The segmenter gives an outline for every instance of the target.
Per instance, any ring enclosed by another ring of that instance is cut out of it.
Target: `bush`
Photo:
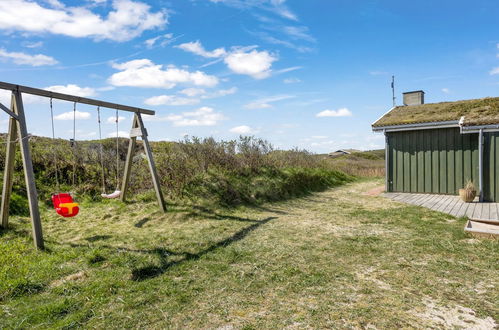
[[[252,137],[241,137],[237,140],[217,141],[212,138],[187,138],[179,142],[151,142],[162,189],[168,199],[210,199],[222,205],[228,206],[294,197],[343,183],[358,175],[380,175],[383,161],[378,159],[378,154],[366,155],[361,153],[335,159],[297,149],[287,151],[277,150],[267,141]],[[78,141],[73,147],[67,140],[33,137],[31,140],[33,163],[40,198],[50,205],[50,196],[55,190],[75,192],[79,198],[90,199],[98,199],[102,190],[102,174],[105,178],[105,191],[113,191],[121,181],[129,140],[120,138],[118,142],[118,166],[116,162],[116,139],[106,139],[99,141]],[[150,200],[152,184],[142,142],[138,141],[134,155],[129,188],[131,194],[137,194],[140,200]],[[20,155],[17,154],[14,184],[14,193],[22,194],[24,185]],[[16,213],[24,215],[28,213],[26,200],[16,194],[12,206]],[[0,163],[4,159],[5,147],[0,145]],[[58,190],[56,186],[56,175],[60,185]],[[120,175],[116,178],[117,169]]]

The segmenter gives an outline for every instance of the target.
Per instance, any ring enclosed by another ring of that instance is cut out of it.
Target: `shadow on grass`
[[[85,238],[85,240],[90,241],[88,242],[93,242],[101,240],[106,240],[112,237],[111,235],[96,235],[94,236],[93,236]]]
[[[226,247],[245,238],[248,234],[272,220],[277,219],[277,217],[269,217],[261,221],[251,220],[255,223],[238,231],[231,236],[223,240],[218,242],[207,248],[197,253],[180,253],[176,255],[183,255],[182,259],[175,261],[168,261],[168,257],[172,252],[164,249],[155,249],[150,251],[160,256],[161,265],[159,266],[153,265],[132,269],[131,279],[135,281],[141,281],[153,278],[163,274],[170,268],[192,260],[197,260],[203,256],[212,252],[220,248]]]
[[[10,223],[9,224],[7,228],[0,226],[0,237],[5,236],[3,235],[11,234],[17,236],[25,237],[26,236],[30,236],[31,234],[31,232],[29,230],[25,229],[20,229],[16,224]]]
[[[262,220],[257,220],[241,218],[233,216],[224,216],[216,214],[211,216],[203,215],[199,212],[198,217],[213,218],[221,220],[225,218],[232,220],[248,222],[254,223],[238,231],[229,237],[220,241],[197,253],[181,252],[177,252],[163,248],[143,249],[133,249],[125,247],[120,247],[108,245],[99,245],[99,248],[121,252],[125,252],[146,254],[150,254],[158,256],[160,260],[160,266],[154,265],[131,269],[131,279],[134,281],[141,281],[153,278],[161,275],[167,271],[172,267],[176,266],[188,261],[195,260],[220,248],[226,247],[245,238],[248,234],[272,220],[278,219],[275,217],[269,217]],[[76,248],[88,248],[90,245],[70,243],[66,245]],[[104,235],[87,238],[87,241],[97,241],[100,239],[108,239]],[[176,256],[181,258],[180,260],[172,261],[167,260],[171,256]]]
[[[151,217],[146,217],[142,219],[133,225],[137,228],[142,228],[144,224],[145,224],[151,220]]]

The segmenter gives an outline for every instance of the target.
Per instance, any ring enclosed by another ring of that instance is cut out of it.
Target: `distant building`
[[[339,156],[351,154],[356,152],[360,152],[359,150],[351,149],[342,149],[335,151],[328,154],[328,156],[333,157],[337,157]]]
[[[455,196],[468,180],[472,180],[479,191],[481,201],[499,201],[499,97],[467,100],[461,101],[424,104],[424,91],[403,93],[404,106],[396,106],[371,125],[374,132],[384,132],[386,139],[386,191],[394,192],[450,194]]]

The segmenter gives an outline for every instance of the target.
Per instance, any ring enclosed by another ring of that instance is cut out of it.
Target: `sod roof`
[[[378,127],[432,122],[453,121],[458,121],[464,116],[463,126],[469,126],[493,124],[499,124],[499,97],[489,98],[437,103],[409,106],[398,106],[386,114],[371,126]]]

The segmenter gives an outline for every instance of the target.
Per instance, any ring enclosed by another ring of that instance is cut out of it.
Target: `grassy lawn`
[[[498,324],[499,288],[499,241],[473,239],[463,232],[464,220],[418,207],[405,205],[380,197],[366,196],[365,192],[381,184],[382,180],[364,180],[288,202],[268,204],[259,208],[241,208],[231,211],[181,205],[173,205],[167,214],[161,214],[153,203],[121,204],[115,201],[84,205],[78,218],[67,220],[57,217],[49,210],[43,211],[47,252],[34,252],[29,234],[30,226],[27,218],[13,217],[12,230],[0,232],[0,328],[59,328],[63,327],[128,328],[215,328],[232,329],[332,327],[339,328],[451,327],[455,326],[492,328]]]

